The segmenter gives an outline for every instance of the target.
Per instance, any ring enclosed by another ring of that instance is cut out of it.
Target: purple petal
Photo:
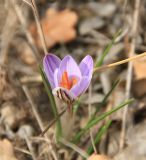
[[[84,93],[87,89],[89,86],[91,79],[92,78],[87,77],[83,77],[75,86],[70,89],[72,90],[70,90],[72,94],[73,94],[77,97]]]
[[[59,99],[64,101],[66,103],[71,103],[69,104],[73,103],[73,102],[76,98],[73,93],[72,93],[68,90],[64,88],[60,87],[56,87],[58,88],[53,89],[53,94],[59,98]]]
[[[61,60],[56,56],[52,54],[49,54],[45,56],[43,61],[43,65],[45,73],[49,81],[52,88],[56,87],[55,86],[54,79],[54,73],[57,68],[59,68],[59,66],[61,62]]]
[[[93,69],[93,60],[91,56],[89,55],[87,55],[81,62],[79,66],[82,76],[92,77]]]
[[[59,69],[59,73],[60,71],[59,75],[59,79],[61,79],[62,74],[66,71],[67,72],[69,77],[70,77],[74,76],[79,78],[80,80],[81,76],[82,78],[80,70],[77,64],[74,59],[70,56],[65,56],[61,62]]]
[[[60,70],[57,68],[54,73],[54,80],[55,88],[58,87],[59,87],[58,72]]]

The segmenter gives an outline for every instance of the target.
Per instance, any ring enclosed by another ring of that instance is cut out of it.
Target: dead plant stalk
[[[140,9],[140,0],[135,0],[135,7],[133,15],[132,33],[133,37],[132,38],[131,45],[130,49],[129,56],[130,57],[134,56],[135,52],[136,38],[137,31],[138,25],[139,7]],[[125,142],[126,127],[127,113],[128,109],[128,105],[124,107],[122,121],[121,137],[120,139],[119,146],[120,150],[123,149]],[[131,62],[129,62],[128,65],[127,77],[126,84],[126,88],[125,99],[126,99],[130,98],[131,82],[132,82],[133,70],[133,63]]]

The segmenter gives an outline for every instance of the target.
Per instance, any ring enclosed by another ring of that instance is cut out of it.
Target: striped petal
[[[64,72],[67,72],[69,77],[70,77],[74,76],[79,78],[79,80],[82,76],[79,68],[77,64],[74,59],[70,56],[68,56],[68,55],[64,57],[60,64],[59,71],[59,79],[61,79],[61,75],[62,76]]]
[[[53,89],[55,87],[54,78],[54,73],[57,68],[59,68],[61,61],[58,57],[53,54],[49,54],[45,56],[43,61],[43,65],[45,73],[50,84]]]
[[[56,96],[61,100],[68,104],[71,104],[75,101],[76,97],[76,96],[68,90],[64,88],[60,87],[55,88],[53,90],[53,94]]]
[[[85,76],[85,77],[82,78],[75,86],[71,88],[70,92],[74,95],[76,96],[74,97],[77,97],[84,93],[87,89],[89,86],[91,79],[91,78]]]
[[[89,55],[87,55],[80,63],[79,67],[81,72],[82,76],[86,76],[90,78],[92,77],[93,69],[93,60],[91,56]]]

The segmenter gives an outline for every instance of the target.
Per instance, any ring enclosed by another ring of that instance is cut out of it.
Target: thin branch
[[[27,150],[16,147],[14,147],[15,150],[23,153],[29,155],[30,155],[32,154],[28,151]]]
[[[50,122],[48,126],[44,129],[40,135],[41,136],[43,136],[49,129],[58,119],[59,118],[66,112],[67,108],[66,108],[60,113],[59,113],[57,117]]]
[[[94,69],[93,73],[103,71],[103,70],[112,68],[122,64],[124,64],[128,62],[136,60],[145,56],[146,56],[146,52],[143,53],[135,56],[133,56],[124,60],[119,61],[111,64],[100,66],[102,67],[94,68]]]
[[[26,35],[26,37],[31,48],[38,63],[39,61],[40,63],[41,58],[39,53],[37,49],[34,44],[34,41],[30,33],[27,29],[24,17],[21,10],[20,6],[18,6],[14,1],[13,5],[16,13],[19,20]]]
[[[26,95],[26,96],[28,99],[31,105],[32,109],[33,112],[35,116],[41,130],[43,133],[44,129],[43,122],[42,121],[37,110],[36,109],[37,107],[32,99],[31,95],[27,87],[28,86],[23,85],[22,87],[24,91],[24,92]],[[56,158],[58,157],[56,153],[53,148],[52,144],[50,144],[51,149],[52,148],[50,153],[51,153],[55,160],[59,160]],[[44,135],[47,140],[49,139],[47,135]]]
[[[95,153],[97,153],[96,147],[94,141],[93,132],[92,134],[92,129],[90,129],[90,137],[92,145],[93,148]],[[89,120],[91,118],[92,114],[92,110],[91,106],[92,108],[90,101],[89,102],[88,106]],[[88,98],[89,96],[89,101],[91,99],[92,95],[92,84],[90,84]]]
[[[129,54],[129,57],[132,57],[135,53],[136,36],[138,25],[139,7],[140,9],[140,0],[135,0],[135,8],[133,17],[132,32],[133,38],[132,36],[131,46]],[[125,142],[126,126],[127,117],[128,105],[124,107],[122,121],[122,125],[121,136],[119,146],[120,150],[123,149]],[[127,100],[130,96],[131,85],[133,73],[133,64],[134,63],[130,62],[129,61],[127,74],[126,89],[125,97]]]
[[[26,132],[25,139],[26,143],[31,155],[33,160],[37,160],[34,150],[30,141],[27,136],[27,134]]]
[[[60,138],[59,141],[66,146],[72,149],[78,153],[83,157],[87,159],[88,158],[88,154],[80,148],[74,144],[68,141],[63,138]]]
[[[37,27],[37,28],[40,38],[44,52],[45,56],[47,53],[47,47],[44,34],[41,23],[40,24],[40,20],[37,8],[35,1],[36,0],[31,0],[31,3],[30,3],[26,0],[21,0],[30,6],[32,8],[34,15]]]
[[[37,108],[37,107],[33,101],[31,97],[32,97],[27,87],[28,86],[23,85],[22,87],[26,96],[29,101],[31,105],[32,109],[33,112],[40,127],[41,131],[45,130],[44,129],[44,127],[42,121],[36,108]]]
[[[41,40],[44,52],[44,54],[47,54],[47,47],[44,34],[40,20],[37,8],[35,0],[31,0],[33,6],[32,10],[33,9],[34,14],[37,26],[39,35],[40,35],[40,40]]]

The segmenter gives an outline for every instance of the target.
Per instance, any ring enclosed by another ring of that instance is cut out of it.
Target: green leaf
[[[95,113],[93,115],[93,119],[94,117],[97,113],[101,107],[105,105],[109,97],[114,90],[117,86],[119,84],[120,80],[116,80],[113,84],[111,88],[105,96],[102,101],[96,109]]]
[[[75,114],[80,106],[80,102],[81,104],[80,100],[77,100],[73,106],[73,111]]]
[[[105,58],[109,52],[115,42],[116,38],[121,34],[121,30],[119,30],[113,37],[111,41],[106,47],[101,57],[97,62],[95,66],[96,67],[98,67],[102,65]]]
[[[111,120],[109,121],[103,126],[102,126],[96,135],[94,140],[94,144],[97,145],[99,142],[102,136],[104,135],[111,124],[112,121]],[[92,145],[88,148],[87,152],[90,156],[92,154],[94,150]]]
[[[62,129],[61,125],[60,118],[56,118],[58,117],[58,113],[57,108],[54,97],[52,93],[52,90],[50,85],[41,66],[39,64],[39,68],[40,72],[43,82],[44,85],[48,96],[50,101],[52,110],[55,118],[57,119],[56,124],[56,138],[57,140],[61,137],[62,133]]]
[[[89,123],[77,134],[76,135],[73,139],[73,143],[74,141],[75,143],[79,141],[82,136],[92,127],[98,123],[102,120],[106,118],[108,116],[120,109],[126,105],[127,105],[133,102],[133,99],[130,99],[122,103],[116,107],[112,109],[112,110],[102,114],[102,115],[99,116],[94,118],[91,122],[89,119]]]
[[[101,103],[97,106],[95,111],[88,122],[87,125],[93,120],[94,120],[95,117],[97,113],[100,109],[101,107],[105,105],[109,97],[113,91],[119,83],[121,81],[118,80],[114,82],[111,88],[107,94],[106,94]],[[78,104],[80,103],[79,101]],[[78,133],[77,132],[77,134],[78,134]]]

